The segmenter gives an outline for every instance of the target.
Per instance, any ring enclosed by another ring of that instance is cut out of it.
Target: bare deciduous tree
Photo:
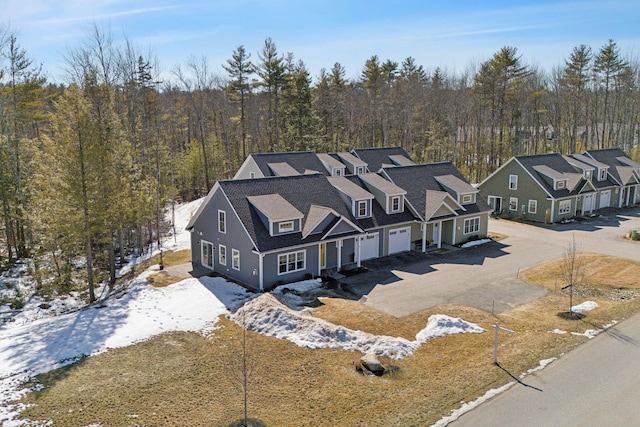
[[[569,313],[572,314],[573,300],[573,287],[579,283],[582,278],[583,256],[580,245],[575,241],[575,236],[573,236],[565,251],[565,254],[562,260],[561,271],[562,278],[569,290]]]

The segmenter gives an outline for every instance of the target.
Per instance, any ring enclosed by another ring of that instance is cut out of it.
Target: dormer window
[[[363,166],[358,166],[356,169],[356,174],[359,175],[364,174],[365,172],[365,167]]]
[[[599,181],[603,181],[606,180],[607,174],[607,170],[603,168],[604,169],[599,169]]]
[[[566,187],[566,181],[562,180],[556,182],[556,190],[565,189]]]
[[[342,176],[342,171],[343,173],[342,169],[335,169],[334,172],[334,176]]]
[[[462,195],[462,204],[468,204],[473,203],[473,194],[466,194]]]
[[[591,175],[591,171],[589,170],[585,170],[583,174],[584,179],[587,180],[591,180],[592,176]]]
[[[368,202],[366,201],[358,201],[357,204],[357,218],[361,218],[369,216],[368,213],[368,207],[367,209]]]
[[[293,231],[294,227],[294,222],[292,221],[286,221],[284,222],[279,222],[278,227],[279,233],[287,233]]]
[[[391,212],[394,213],[400,212],[401,208],[401,196],[395,196],[391,198]]]

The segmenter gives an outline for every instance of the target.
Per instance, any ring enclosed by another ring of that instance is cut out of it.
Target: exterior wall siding
[[[265,290],[271,289],[281,284],[289,283],[303,280],[309,276],[316,277],[319,269],[319,245],[311,245],[294,249],[287,249],[273,253],[266,254],[263,259],[263,267],[264,271],[263,276]],[[279,268],[278,261],[279,255],[291,253],[301,251],[305,251],[305,266],[303,270],[279,274]]]
[[[214,266],[213,270],[255,289],[259,289],[259,256],[253,252],[253,245],[239,220],[221,191],[217,191],[203,211],[199,219],[194,225],[191,233],[192,263],[196,266],[202,265],[200,244],[203,239],[213,244],[213,256]],[[226,233],[218,233],[217,210],[224,210],[226,214]],[[240,271],[232,268],[232,249],[240,251]],[[226,248],[226,256],[227,260],[226,265],[219,264],[219,247],[222,243]]]
[[[473,239],[479,239],[487,237],[488,233],[488,213],[480,213],[476,215],[471,215],[463,217],[459,217],[455,219],[456,233],[455,238],[454,245],[461,244]],[[471,219],[474,218],[478,218],[478,231],[472,232],[465,234],[465,220]]]
[[[250,158],[248,158],[238,171],[234,177],[234,179],[251,179],[251,173],[253,173],[255,178],[259,178],[264,177],[262,171],[258,167],[254,160]]]
[[[480,186],[480,195],[486,199],[490,196],[497,196],[502,197],[502,210],[503,215],[511,218],[518,218],[522,217],[522,206],[525,205],[524,218],[532,221],[545,222],[545,216],[546,210],[551,208],[551,204],[548,195],[529,174],[514,160],[512,160]],[[509,189],[509,175],[518,175],[517,189],[513,190]],[[529,200],[537,200],[537,206],[536,213],[532,214],[528,212]],[[513,196],[518,199],[516,210],[510,210],[510,200]]]

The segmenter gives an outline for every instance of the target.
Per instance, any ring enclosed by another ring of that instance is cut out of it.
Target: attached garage
[[[379,234],[380,233],[376,232],[360,236],[360,259],[365,260],[379,257]]]
[[[609,207],[611,202],[611,190],[605,190],[607,191],[602,191],[600,194],[600,199],[599,208],[602,208]]]
[[[391,254],[402,252],[410,250],[411,236],[410,227],[401,228],[395,229],[389,231],[389,248],[388,253]]]

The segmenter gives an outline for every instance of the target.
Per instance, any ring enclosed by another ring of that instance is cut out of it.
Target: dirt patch
[[[154,287],[165,287],[183,280],[183,279],[173,276],[165,271],[162,271],[156,274],[151,275],[147,278],[147,282]]]

